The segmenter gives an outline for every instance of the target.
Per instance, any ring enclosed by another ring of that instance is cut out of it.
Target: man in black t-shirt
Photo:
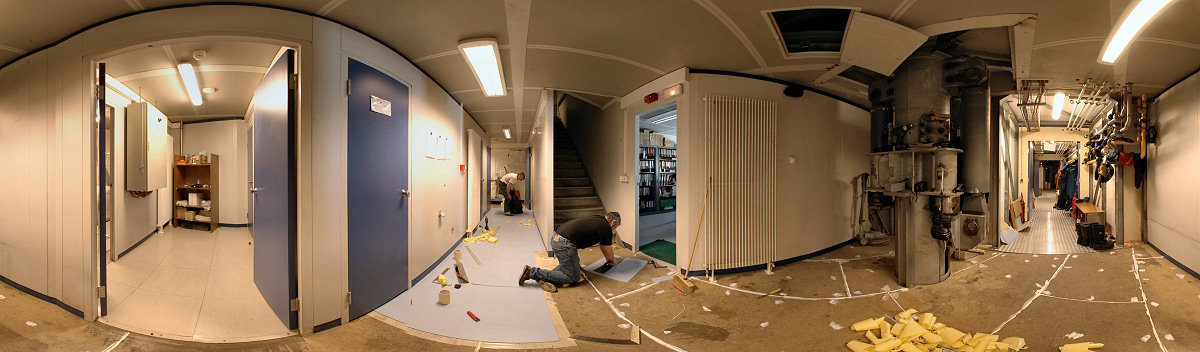
[[[559,260],[559,266],[552,270],[531,267],[526,264],[519,278],[519,286],[530,278],[544,284],[542,288],[553,291],[554,285],[564,285],[579,282],[582,274],[577,251],[582,248],[586,248],[599,244],[606,261],[605,266],[610,267],[616,263],[612,248],[613,232],[621,223],[620,214],[616,212],[610,212],[603,216],[592,216],[573,219],[560,226],[551,241],[552,254]],[[549,283],[549,287],[543,283]]]

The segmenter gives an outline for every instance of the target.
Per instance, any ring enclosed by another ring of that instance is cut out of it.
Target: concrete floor
[[[651,278],[665,274],[666,269],[646,268],[627,284],[598,277],[591,283],[563,289],[552,296],[571,334],[580,336],[573,351],[667,350],[650,339],[650,335],[688,351],[749,350],[842,351],[846,342],[863,336],[846,328],[834,330],[830,322],[847,327],[856,321],[913,308],[938,315],[939,321],[967,332],[991,332],[999,328],[998,335],[1025,337],[1032,351],[1053,351],[1055,346],[1073,342],[1092,341],[1107,344],[1103,351],[1200,350],[1200,284],[1149,247],[1139,244],[1131,248],[1076,255],[1030,255],[992,252],[964,261],[952,261],[951,278],[937,285],[918,287],[889,296],[879,291],[899,288],[892,273],[894,259],[888,254],[890,247],[845,247],[814,260],[778,267],[772,276],[760,271],[717,277],[716,284],[699,281],[696,293],[683,297],[665,282],[653,285]],[[50,304],[0,284],[0,344],[6,350],[102,350],[124,335],[124,331],[98,323],[88,323]],[[132,334],[113,351],[232,350],[271,351],[466,350],[470,347],[446,345],[416,337],[369,317],[315,335],[244,344],[200,345]],[[626,339],[629,333],[613,308],[646,331],[639,346],[589,342]],[[764,297],[740,291],[764,292],[781,287],[788,297]],[[584,263],[600,257],[600,251],[593,249],[580,252]],[[1064,337],[1074,332],[1085,336],[1075,341]]]

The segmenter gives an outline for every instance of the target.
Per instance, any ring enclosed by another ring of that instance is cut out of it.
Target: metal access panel
[[[348,151],[347,160],[348,192],[348,286],[353,296],[349,308],[350,318],[355,319],[373,311],[405,291],[408,287],[409,155],[409,87],[387,74],[356,60],[349,59],[347,70],[351,93],[348,98]]]

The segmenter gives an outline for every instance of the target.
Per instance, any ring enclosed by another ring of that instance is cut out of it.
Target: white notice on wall
[[[391,102],[373,95],[371,95],[371,111],[382,114],[388,116],[392,116]]]

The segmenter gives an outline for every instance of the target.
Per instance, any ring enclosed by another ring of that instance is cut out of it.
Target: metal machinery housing
[[[986,64],[978,58],[956,58],[935,50],[937,44],[932,40],[905,61],[890,79],[881,79],[871,84],[871,166],[866,186],[871,212],[883,220],[884,231],[896,236],[897,277],[904,286],[936,284],[949,277],[949,257],[959,257],[979,243],[987,226],[987,197],[989,193],[989,147],[990,91],[987,83],[988,71]]]

